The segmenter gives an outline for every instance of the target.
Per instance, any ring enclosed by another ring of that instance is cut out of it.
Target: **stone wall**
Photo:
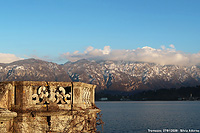
[[[94,99],[95,89],[96,85],[94,85],[78,82],[56,82],[34,81],[14,81],[12,82],[0,82],[0,107],[8,110],[17,113],[17,117],[8,120],[4,122],[7,131],[12,132],[29,133],[38,132],[36,133],[57,132],[86,132],[88,131],[95,132],[96,122],[96,114],[101,111],[95,106],[95,97]]]

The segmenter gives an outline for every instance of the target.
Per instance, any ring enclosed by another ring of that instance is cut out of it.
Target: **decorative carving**
[[[33,94],[32,96],[32,100],[33,104],[35,104],[40,103],[39,99],[38,94]]]
[[[86,87],[84,87],[83,90],[82,101],[86,104],[90,104],[90,97],[91,91],[90,93],[90,88]]]
[[[63,87],[59,87],[56,91],[56,96],[55,94],[56,98],[56,101],[54,102],[58,103],[61,102],[62,104],[67,103],[71,103],[69,102],[71,101],[66,99],[71,98],[71,93],[67,94],[66,93],[65,89]]]
[[[40,99],[41,103],[45,104],[43,103],[49,103],[48,95],[49,97],[48,88],[47,87],[41,86],[40,88],[39,86],[38,93],[39,101]]]
[[[47,87],[43,86],[42,86],[37,89],[37,94],[33,94],[32,96],[33,104],[47,104],[51,103],[64,104],[70,104],[71,100],[71,92],[67,92],[64,87],[58,87],[56,88],[52,86]]]

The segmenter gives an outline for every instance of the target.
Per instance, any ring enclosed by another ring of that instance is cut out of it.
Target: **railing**
[[[14,81],[12,82],[0,82],[0,107],[17,113],[17,117],[16,114],[11,117],[16,117],[14,120],[10,120],[10,116],[6,122],[3,122],[7,126],[2,125],[2,131],[6,130],[11,132],[18,132],[22,133],[33,132],[52,132],[50,131],[59,132],[69,131],[76,132],[82,131],[86,132],[92,129],[95,131],[96,119],[96,113],[101,111],[93,105],[95,101],[94,94],[96,85],[94,85],[78,82],[56,82],[34,81]],[[9,128],[6,129],[6,126]],[[11,129],[14,131],[10,131]]]
[[[78,82],[56,82],[34,81],[15,81],[13,82],[1,82],[0,84],[0,88],[5,88],[1,90],[3,90],[8,89],[7,98],[7,107],[4,108],[6,108],[15,111],[19,111],[17,110],[24,111],[32,110],[44,111],[53,109],[70,110],[74,107],[80,107],[85,109],[87,108],[91,108],[94,103],[95,97],[94,99],[94,94],[96,85],[94,85]],[[2,103],[4,101],[1,101],[1,105]]]
[[[34,92],[34,94],[32,96],[32,100],[33,104],[37,104],[35,105],[42,104],[48,104],[52,103],[61,104],[70,104],[71,102],[71,86],[70,88],[66,87],[67,88],[61,87],[56,87],[40,86],[40,87],[35,89]]]

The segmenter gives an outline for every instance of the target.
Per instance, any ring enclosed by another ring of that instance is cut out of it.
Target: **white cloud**
[[[176,47],[172,44],[169,45],[169,46],[174,49]]]
[[[78,54],[79,52],[80,51],[77,51],[73,52],[73,54]]]
[[[93,50],[94,48],[91,46],[90,46],[83,52],[86,53],[87,53]]]
[[[110,46],[105,46],[103,50],[99,50],[103,52],[102,53],[105,55],[108,55],[111,51]]]
[[[0,53],[0,63],[10,63],[18,60],[22,60],[24,58],[20,58],[14,55],[14,54]]]
[[[171,48],[166,48],[165,46],[161,46],[161,49],[156,49],[146,46],[144,47],[131,50],[112,50],[111,51],[110,46],[105,46],[103,50],[101,49],[96,49],[90,46],[83,52],[85,53],[76,53],[78,52],[72,53],[65,53],[61,55],[61,58],[64,59],[72,61],[76,61],[81,59],[96,60],[118,60],[131,61],[148,62],[160,64],[165,65],[193,65],[200,64],[200,53],[194,54],[187,54],[183,52],[177,51],[175,50],[175,46],[172,44],[168,46]]]
[[[160,47],[163,49],[165,49],[165,46],[163,45]]]

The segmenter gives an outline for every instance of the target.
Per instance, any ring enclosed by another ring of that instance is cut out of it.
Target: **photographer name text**
[[[147,132],[150,133],[200,133],[200,130],[198,129],[148,129]]]

